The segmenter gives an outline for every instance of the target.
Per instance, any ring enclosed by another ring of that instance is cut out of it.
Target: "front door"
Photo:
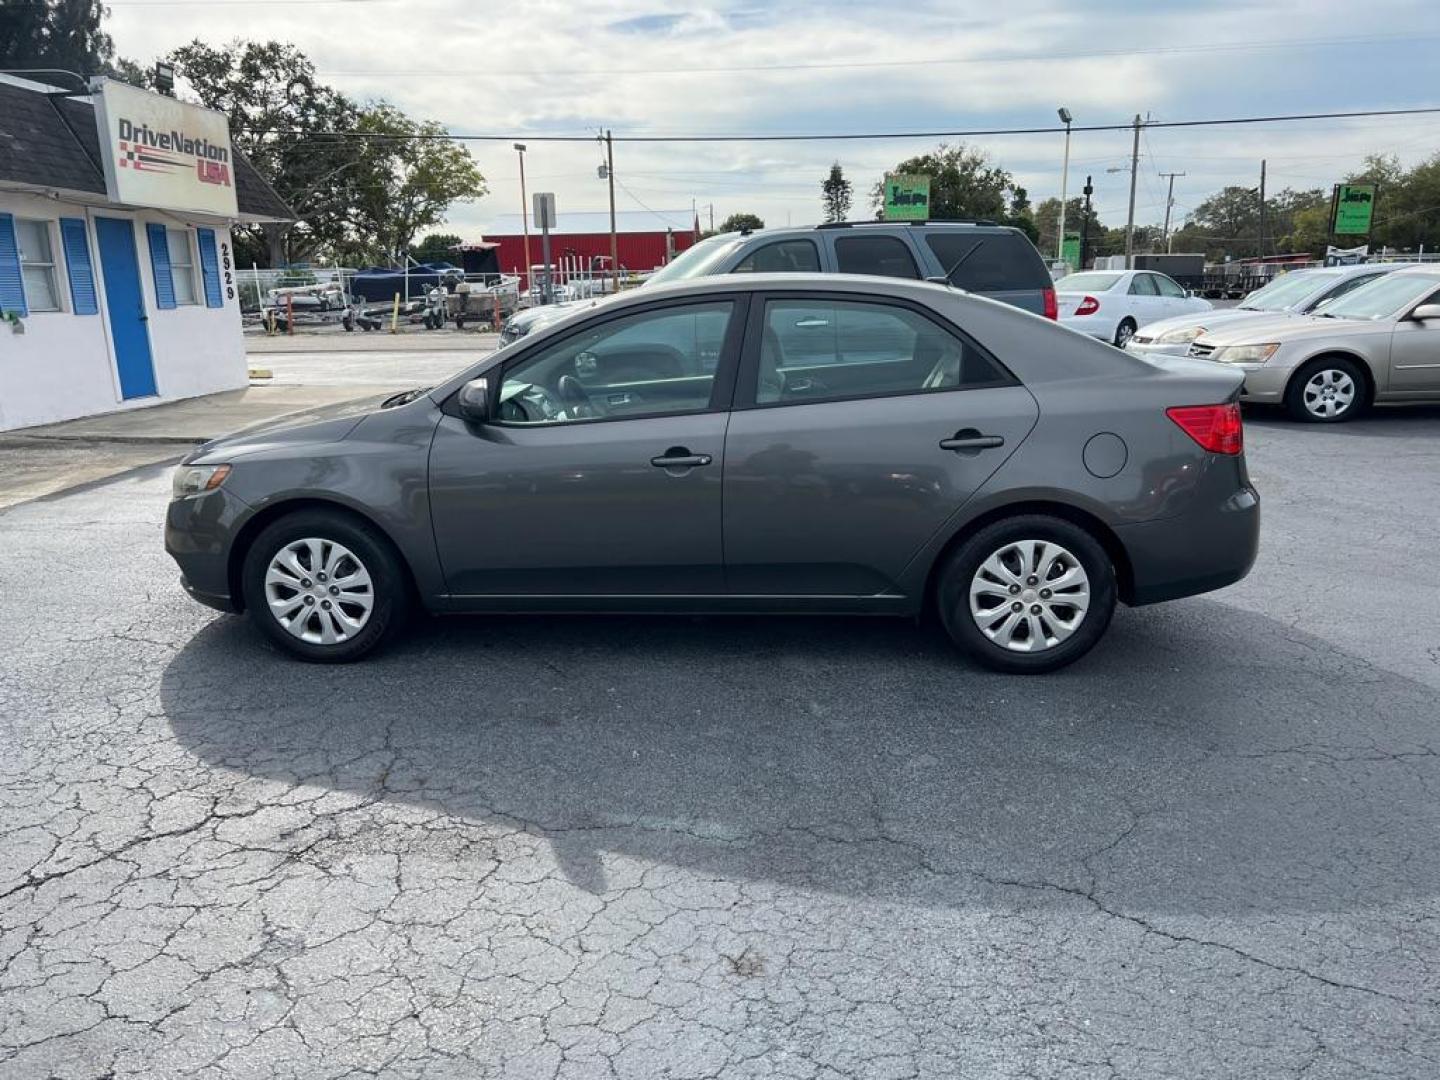
[[[1393,393],[1403,393],[1433,395],[1440,392],[1440,320],[1419,320],[1404,318],[1396,323],[1391,342],[1390,376],[1388,390]],[[1440,303],[1440,291],[1420,301],[1424,304]]]
[[[902,572],[916,554],[1025,439],[1039,414],[1035,399],[978,346],[909,305],[829,296],[770,297],[755,318],[725,446],[724,540],[729,590],[748,595],[867,596],[896,593]]]
[[[107,310],[122,398],[129,399],[154,396],[157,391],[135,240],[133,221],[98,216],[95,220],[106,298]]]
[[[658,305],[625,315],[595,317],[558,341],[543,343],[487,376],[499,385],[492,423],[478,424],[447,414],[437,428],[430,455],[430,496],[437,547],[451,595],[460,598],[519,596],[644,596],[724,593],[721,505],[725,429],[745,306],[743,298]]]

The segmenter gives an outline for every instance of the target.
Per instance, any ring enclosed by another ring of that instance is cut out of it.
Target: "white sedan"
[[[1086,271],[1065,276],[1056,282],[1059,321],[1069,328],[1124,347],[1139,326],[1174,316],[1209,310],[1214,306],[1205,299],[1192,296],[1174,280],[1163,274],[1151,271]]]

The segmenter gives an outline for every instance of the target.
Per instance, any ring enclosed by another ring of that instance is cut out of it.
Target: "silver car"
[[[1371,403],[1440,400],[1440,268],[1408,267],[1386,275],[1325,306],[1319,315],[1261,320],[1207,332],[1192,342],[1188,356],[1224,363],[1246,374],[1241,401],[1284,405],[1294,419],[1330,423],[1352,419]]]
[[[1244,576],[1256,556],[1260,505],[1246,473],[1236,371],[1180,358],[1163,369],[1008,305],[935,284],[839,274],[735,274],[626,293],[471,364],[447,382],[323,419],[246,433],[201,447],[177,470],[165,538],[193,598],[228,611],[246,611],[263,633],[291,653],[313,661],[355,660],[395,632],[416,603],[431,612],[562,611],[849,612],[914,617],[932,609],[956,643],[983,664],[1011,672],[1046,672],[1081,657],[1102,637],[1117,601],[1141,605],[1220,588]]]
[[[1220,327],[1230,328],[1244,321],[1262,319],[1272,315],[1310,313],[1384,274],[1400,268],[1400,264],[1366,264],[1346,267],[1321,267],[1292,271],[1251,293],[1236,307],[1164,319],[1141,326],[1125,346],[1130,352],[1146,356],[1185,356],[1192,342],[1202,334]]]

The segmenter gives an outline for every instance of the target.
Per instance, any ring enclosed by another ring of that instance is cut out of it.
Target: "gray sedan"
[[[1222,366],[1176,359],[1165,370],[1010,306],[937,285],[886,278],[789,274],[712,278],[625,295],[490,355],[439,386],[296,426],[251,432],[203,446],[177,470],[165,538],[193,598],[228,611],[244,611],[271,640],[308,661],[346,661],[367,653],[399,628],[415,603],[432,612],[567,611],[850,612],[914,617],[932,608],[954,641],[982,664],[1016,673],[1051,670],[1083,656],[1103,634],[1116,603],[1145,604],[1219,588],[1247,574],[1258,546],[1259,502],[1246,474],[1237,397],[1241,375]]]
[[[1193,342],[1188,355],[1229,365],[1245,374],[1242,401],[1284,405],[1295,419],[1312,422],[1342,422],[1355,417],[1371,402],[1440,401],[1440,268],[1399,269],[1325,306],[1318,315],[1247,322],[1206,333]]]

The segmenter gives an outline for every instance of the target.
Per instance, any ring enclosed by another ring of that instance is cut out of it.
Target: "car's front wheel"
[[[1291,379],[1284,402],[1292,417],[1302,421],[1316,423],[1335,423],[1352,419],[1362,411],[1366,403],[1365,380],[1356,363],[1344,357],[1319,358],[1304,367]]]
[[[285,650],[308,661],[337,663],[356,660],[374,650],[403,622],[408,606],[407,582],[400,561],[388,541],[363,520],[338,511],[304,510],[283,516],[263,529],[247,551],[242,568],[242,586],[248,614],[261,631]]]
[[[1115,607],[1117,591],[1113,566],[1103,546],[1086,530],[1070,522],[1046,515],[1025,515],[999,521],[980,530],[952,553],[939,579],[936,598],[942,622],[953,641],[983,665],[1000,671],[1031,674],[1052,671],[1078,660],[1096,644],[1107,628]]]

